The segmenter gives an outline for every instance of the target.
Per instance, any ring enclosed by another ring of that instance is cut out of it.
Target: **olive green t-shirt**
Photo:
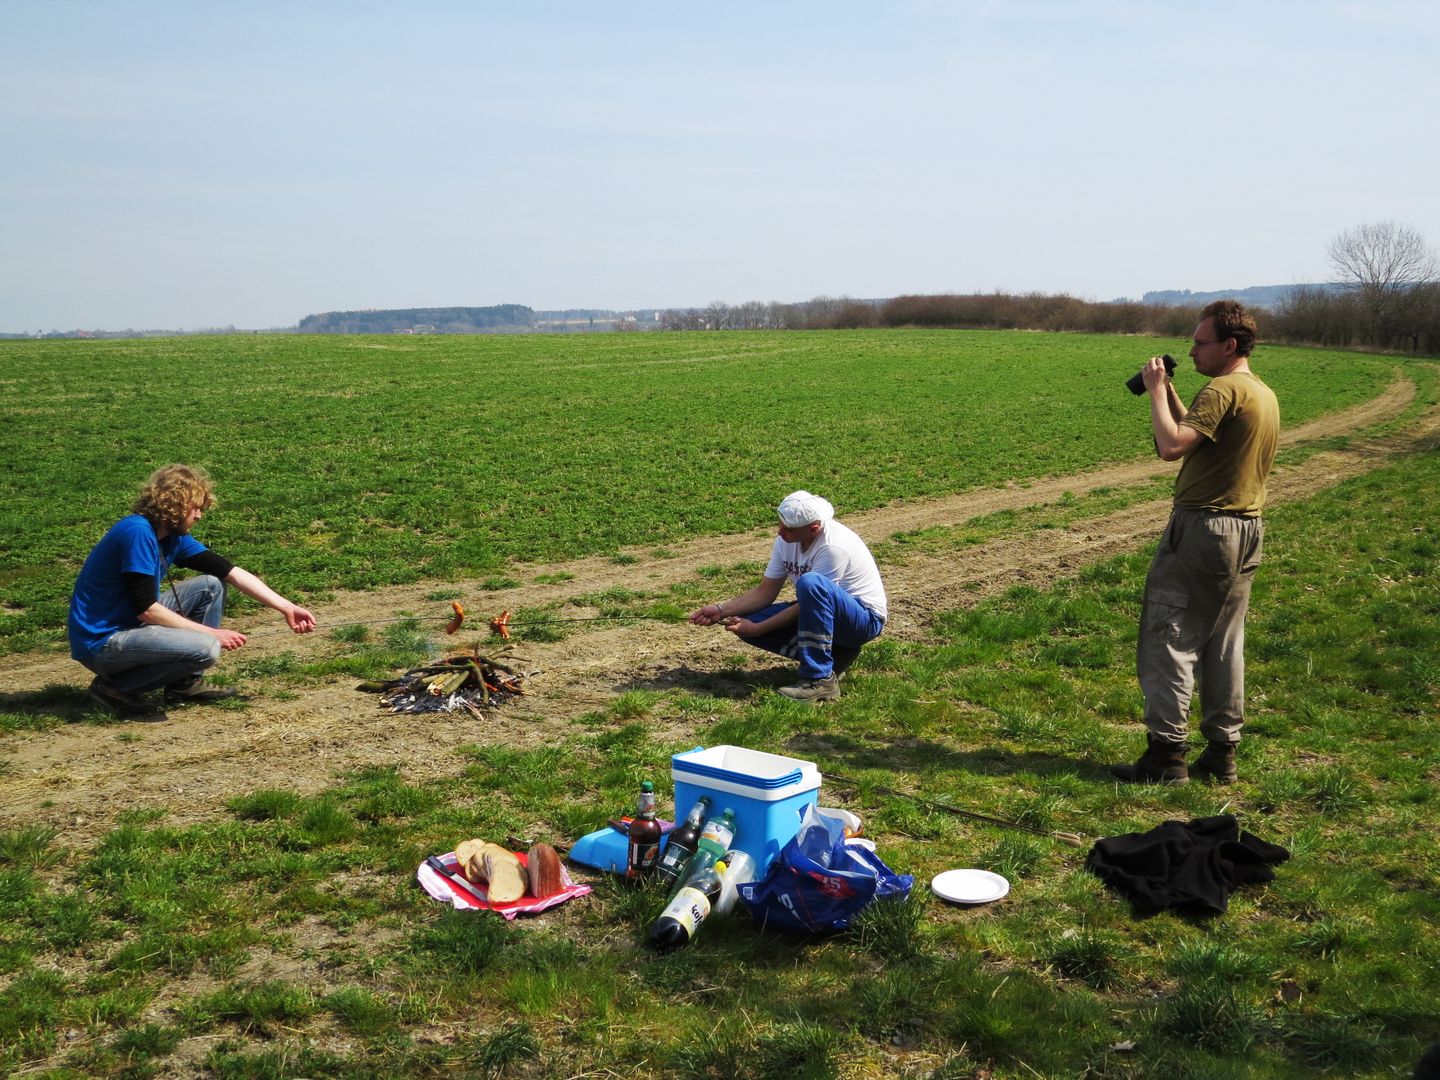
[[[1233,513],[1251,517],[1259,515],[1266,501],[1266,480],[1274,460],[1279,432],[1279,407],[1273,391],[1252,373],[1239,372],[1217,377],[1197,393],[1182,423],[1200,432],[1206,438],[1186,456],[1175,484],[1174,505],[1181,508]]]

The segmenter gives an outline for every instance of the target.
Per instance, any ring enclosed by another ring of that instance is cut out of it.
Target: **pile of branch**
[[[477,717],[483,717],[482,709],[502,704],[524,693],[525,673],[499,660],[477,654],[455,657],[406,671],[400,678],[378,682],[361,683],[358,690],[380,693],[379,706],[392,712],[409,714],[466,711]]]

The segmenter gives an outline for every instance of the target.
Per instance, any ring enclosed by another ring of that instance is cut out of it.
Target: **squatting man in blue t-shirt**
[[[857,656],[861,646],[881,634],[887,615],[887,599],[876,563],[864,542],[851,530],[835,520],[831,503],[804,490],[789,494],[778,506],[779,528],[768,565],[759,584],[737,597],[697,609],[689,618],[692,623],[705,626],[719,624],[749,644],[799,661],[799,684],[781,688],[779,693],[796,700],[818,702],[839,697],[839,678]],[[796,601],[774,602],[787,579],[794,582]]]
[[[282,614],[294,633],[310,633],[316,626],[314,615],[271,590],[261,579],[215,553],[190,535],[191,528],[216,503],[211,482],[202,470],[176,464],[157,470],[148,480],[129,515],[113,526],[88,555],[74,587],[67,625],[72,657],[97,674],[88,691],[94,701],[120,715],[140,715],[156,711],[141,696],[163,687],[165,704],[213,701],[234,695],[236,691],[208,686],[202,674],[217,662],[221,653],[245,646],[246,635],[220,627],[226,583]],[[173,565],[198,573],[166,588],[164,582]]]

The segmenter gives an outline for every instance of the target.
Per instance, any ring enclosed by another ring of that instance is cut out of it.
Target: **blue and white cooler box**
[[[783,846],[797,834],[807,807],[816,804],[822,776],[813,762],[727,745],[697,749],[671,756],[676,819],[681,818],[702,795],[710,798],[710,815],[719,815],[727,807],[734,811],[736,826],[734,846],[754,859],[757,878],[762,877]]]

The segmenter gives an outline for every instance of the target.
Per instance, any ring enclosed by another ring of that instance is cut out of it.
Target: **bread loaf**
[[[559,856],[553,847],[544,843],[537,843],[529,849],[527,856],[528,893],[535,898],[545,898],[561,891],[563,886]]]
[[[487,898],[491,903],[502,903],[517,900],[524,896],[527,888],[526,874],[515,855],[496,845],[489,845],[482,857],[486,880]]]
[[[479,875],[484,872],[480,860],[486,841],[479,839],[471,839],[460,842],[456,847],[455,852],[457,860],[457,867],[464,876],[476,883],[481,883],[483,879]]]
[[[461,842],[456,848],[457,863],[464,876],[473,883],[482,885],[488,882],[488,874],[484,862],[485,853],[493,851],[506,856],[510,855],[507,849],[482,839],[477,838]]]

